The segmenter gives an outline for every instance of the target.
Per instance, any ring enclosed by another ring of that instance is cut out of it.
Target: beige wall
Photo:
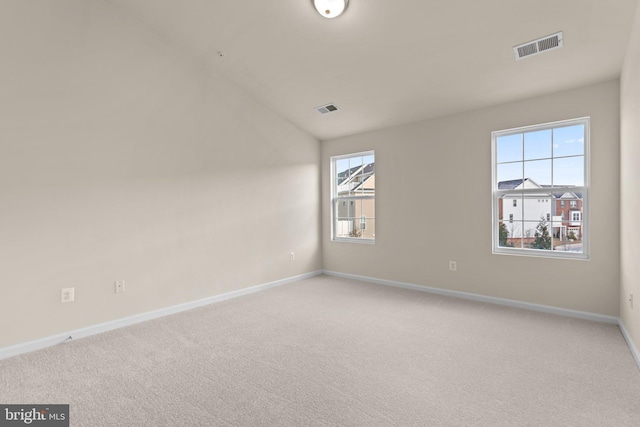
[[[323,265],[326,270],[448,289],[615,316],[619,313],[619,82],[615,80],[578,89],[500,106],[323,142],[322,146],[323,224]],[[580,117],[591,116],[591,259],[587,261],[496,255],[491,254],[491,131]],[[361,245],[330,241],[329,156],[375,149],[376,159],[376,245]],[[448,260],[458,260],[458,272],[448,271]]]
[[[229,84],[104,1],[52,0],[4,2],[0,16],[0,227],[1,298],[0,303],[0,348],[42,337],[320,269],[319,143]],[[60,304],[60,292],[63,287],[75,287],[76,303]],[[125,279],[127,292],[115,295],[113,280]],[[296,251],[296,262],[289,261],[289,251]]]
[[[620,313],[621,319],[636,345],[640,347],[640,187],[640,5],[636,13],[634,27],[621,78],[621,274]],[[634,294],[634,306],[632,310],[628,300],[630,292]]]

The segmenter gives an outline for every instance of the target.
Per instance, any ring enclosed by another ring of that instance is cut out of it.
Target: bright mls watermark
[[[0,404],[0,427],[9,426],[22,426],[26,425],[33,426],[42,426],[69,427],[69,404],[60,404],[44,405],[40,404],[32,405],[24,405],[16,404],[4,405]]]

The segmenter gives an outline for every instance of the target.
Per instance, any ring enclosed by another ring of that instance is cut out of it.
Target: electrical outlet
[[[449,263],[449,270],[452,271],[457,271],[457,261],[450,260]]]
[[[74,289],[76,288],[63,288],[61,292],[61,303],[75,302],[74,301]]]
[[[116,293],[120,293],[125,292],[125,281],[123,280],[118,280],[114,282],[115,287],[115,291]]]
[[[290,261],[295,261],[295,252],[290,252]]]

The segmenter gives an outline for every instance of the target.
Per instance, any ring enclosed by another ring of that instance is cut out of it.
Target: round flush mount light
[[[312,0],[315,8],[322,17],[329,18],[334,18],[340,16],[346,9],[348,4],[348,0]]]

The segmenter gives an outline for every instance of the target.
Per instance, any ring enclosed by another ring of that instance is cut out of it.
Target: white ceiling
[[[498,104],[619,77],[638,0],[352,0],[346,12],[332,21],[316,14],[310,0],[253,0],[233,1],[211,0],[107,0],[124,9],[167,39],[206,63],[213,69],[304,130],[322,140]],[[519,61],[515,61],[512,46],[557,32],[564,31],[564,47]],[[313,108],[330,102],[335,103],[341,111],[321,116]]]

